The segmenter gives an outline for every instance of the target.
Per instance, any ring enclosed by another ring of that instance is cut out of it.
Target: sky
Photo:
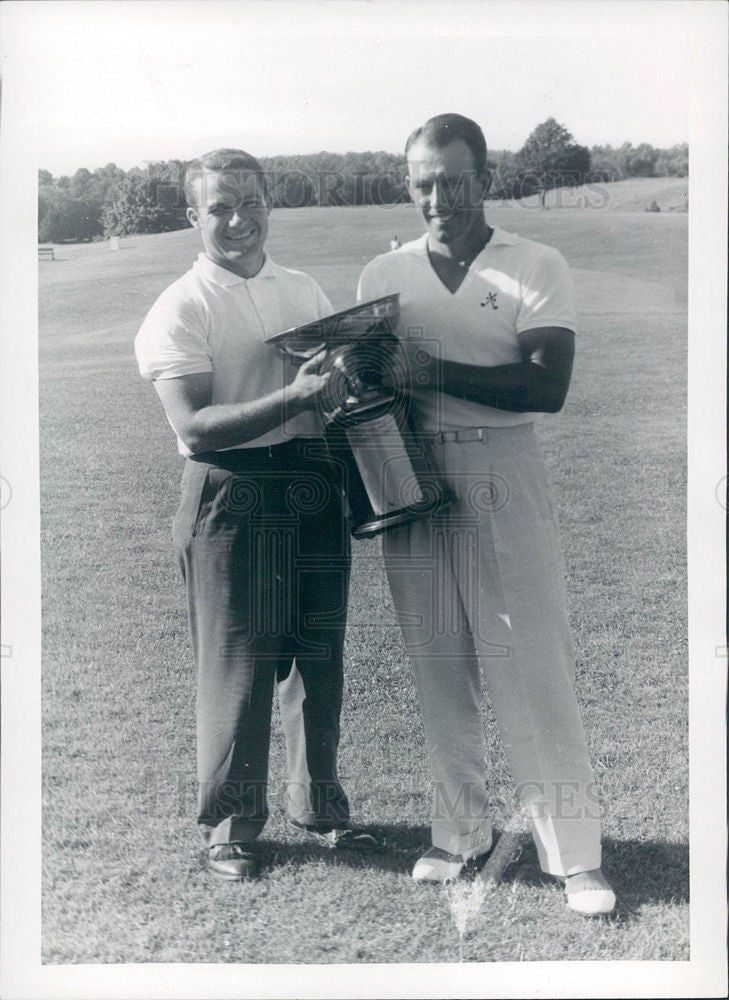
[[[433,114],[455,110],[481,123],[490,148],[518,150],[535,126],[552,115],[583,145],[649,142],[664,147],[688,140],[690,32],[687,28],[687,3],[593,0],[491,2],[480,0],[278,0],[78,2],[56,2],[4,4],[6,14],[22,20],[23,46],[20,59],[27,76],[27,102],[37,131],[38,165],[57,175],[114,162],[125,169],[155,159],[188,159],[219,146],[240,146],[258,155],[374,150],[401,151],[408,132]]]

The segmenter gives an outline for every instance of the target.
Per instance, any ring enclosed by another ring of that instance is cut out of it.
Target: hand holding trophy
[[[396,362],[399,342],[393,331],[399,314],[397,293],[365,303],[280,334],[268,341],[280,347],[296,365],[306,362],[323,348],[326,352],[318,372],[330,374],[321,398],[330,455],[343,466],[345,487],[352,517],[352,534],[357,538],[374,536],[397,524],[431,515],[451,502],[447,490],[436,480],[427,455],[426,443],[413,437],[408,421],[409,397],[383,384],[385,376],[390,386],[399,384],[392,370]]]

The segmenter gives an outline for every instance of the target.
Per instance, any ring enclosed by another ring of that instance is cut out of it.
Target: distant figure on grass
[[[401,244],[397,235],[394,235],[390,242],[390,251],[394,251],[400,248]]]
[[[338,478],[323,449],[321,420],[317,408],[327,378],[317,373],[322,353],[295,369],[265,339],[285,329],[322,318],[334,310],[312,277],[277,265],[265,251],[270,203],[260,162],[241,150],[216,150],[189,165],[185,182],[188,220],[200,231],[203,250],[192,268],[158,297],[134,343],[142,377],[153,380],[185,461],[181,502],[173,524],[173,540],[185,585],[197,685],[198,828],[208,851],[208,870],[227,880],[255,877],[260,867],[254,843],[267,819],[267,777],[273,688],[277,684],[289,769],[287,812],[295,829],[327,846],[363,850],[380,846],[373,835],[350,827],[348,800],[338,779],[336,764],[342,691],[342,658],[349,573],[349,547]]]
[[[601,871],[600,812],[574,687],[574,660],[567,616],[559,532],[547,473],[533,428],[541,413],[559,411],[569,390],[577,320],[567,264],[556,250],[485,223],[484,202],[489,186],[484,135],[476,123],[457,114],[433,117],[410,135],[406,145],[409,191],[425,222],[426,235],[372,261],[362,272],[358,294],[363,301],[399,291],[401,308],[397,331],[409,369],[411,400],[416,429],[430,442],[438,470],[457,500],[437,517],[396,526],[382,536],[388,578],[415,676],[425,727],[433,786],[432,846],[416,864],[412,876],[421,882],[443,882],[458,876],[469,860],[485,856],[493,846],[484,771],[485,746],[480,701],[483,672],[522,808],[528,812],[542,870],[565,881],[567,905],[582,913],[608,913],[616,900]]]

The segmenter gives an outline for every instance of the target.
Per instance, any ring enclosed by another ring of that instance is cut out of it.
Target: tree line
[[[185,161],[174,160],[153,162],[125,171],[112,163],[92,171],[80,167],[73,175],[54,178],[48,170],[39,170],[38,238],[40,242],[74,242],[139,233],[156,233],[188,227],[184,189]],[[488,165],[492,179],[488,198],[503,200],[519,199],[537,193],[543,198],[551,188],[643,177],[688,175],[688,145],[684,143],[663,150],[644,143],[635,148],[628,142],[619,147],[579,145],[564,126],[550,118],[535,128],[519,151],[490,151]],[[261,158],[273,207],[385,205],[409,201],[406,183],[407,165],[404,155],[381,152],[369,152],[338,154],[322,152],[316,154],[266,157]]]

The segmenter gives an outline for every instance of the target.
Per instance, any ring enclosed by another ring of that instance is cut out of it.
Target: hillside
[[[657,177],[653,178],[634,178],[608,183],[592,183],[573,188],[558,188],[548,192],[546,198],[546,208],[585,208],[616,212],[644,212],[654,199],[663,212],[688,211],[688,178]],[[539,197],[535,195],[525,199],[504,203],[516,207],[540,209]]]

